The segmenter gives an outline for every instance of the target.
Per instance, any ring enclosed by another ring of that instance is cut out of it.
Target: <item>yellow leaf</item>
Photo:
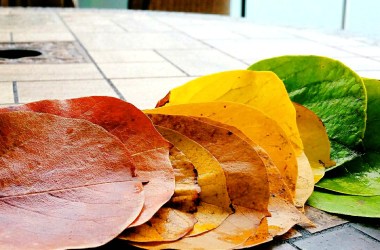
[[[194,225],[194,229],[188,234],[191,236],[213,229],[220,225],[228,216],[232,212],[230,208],[230,201],[227,190],[226,179],[222,168],[217,160],[204,148],[196,142],[181,134],[173,130],[164,127],[156,126],[157,130],[168,140],[180,150],[182,151],[195,167],[198,174],[198,183],[201,188],[200,199],[200,203],[195,214],[194,215],[198,222]]]
[[[289,98],[285,87],[282,81],[273,72],[242,70],[236,70],[217,73],[200,77],[171,90],[169,95],[157,105],[174,105],[188,103],[195,103],[215,101],[228,101],[246,104],[256,108],[278,122],[291,141],[297,155],[301,154],[303,147],[301,139],[297,128],[296,119],[296,112]]]
[[[202,122],[190,117],[169,115],[149,114],[154,124],[175,130],[180,133],[199,143],[209,151],[220,163],[224,171],[226,177],[228,193],[231,200],[232,204],[249,208],[254,209],[268,215],[269,189],[266,168],[263,162],[253,147],[239,137],[234,134],[229,130]]]
[[[216,249],[232,249],[242,244],[252,235],[256,232],[263,217],[262,213],[259,213],[253,210],[238,206],[235,206],[235,213],[231,214],[220,226],[215,229],[199,235],[191,237],[186,237],[174,242],[136,243],[131,243],[132,245],[143,248],[150,249],[185,249],[189,250]]]
[[[169,105],[167,106],[188,103],[198,103],[214,101],[228,101],[246,104],[256,108],[276,121],[277,121],[291,142],[296,155],[298,166],[298,178],[296,190],[299,192],[295,197],[297,206],[302,207],[313,190],[313,185],[308,185],[315,182],[311,171],[311,166],[303,152],[303,146],[297,126],[295,109],[289,98],[285,87],[282,81],[273,72],[240,70],[235,71],[228,71],[200,77],[171,90],[169,94],[158,103],[158,106]]]
[[[192,214],[183,212],[172,208],[162,207],[148,222],[136,227],[131,228],[127,229],[127,232],[119,236],[120,239],[138,242],[171,241],[176,240],[182,237],[192,230],[193,227],[197,220],[195,218]]]
[[[297,103],[293,103],[296,110],[297,116],[297,123],[303,144],[305,153],[311,165],[314,176],[314,183],[317,183],[324,175],[325,169],[335,165],[335,162],[330,159],[330,142],[327,134],[326,129],[323,123],[315,113],[303,106]]]
[[[255,144],[251,146],[259,145],[267,152],[282,175],[291,192],[293,197],[295,192],[298,174],[297,159],[288,137],[276,121],[270,118],[262,112],[257,109],[250,106],[238,103],[228,102],[209,102],[205,103],[196,103],[167,106],[155,109],[143,111],[146,113],[166,114],[177,115],[185,115],[199,117],[203,117],[228,125],[232,126],[238,129],[232,132],[242,137],[241,132],[251,140]],[[227,128],[231,130],[234,128]]]
[[[199,194],[201,190],[197,182],[197,177],[194,165],[192,163],[186,156],[186,155],[175,147],[172,147],[169,152],[169,157],[174,170],[175,178],[175,188],[174,193],[169,202],[168,206],[178,209],[183,212],[195,212],[197,209],[197,204],[199,200]]]

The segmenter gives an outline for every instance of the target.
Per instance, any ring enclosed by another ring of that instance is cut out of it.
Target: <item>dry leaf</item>
[[[191,161],[194,165],[198,173],[198,182],[201,189],[200,198],[200,202],[197,208],[197,212],[194,214],[198,222],[195,225],[193,230],[187,236],[193,236],[208,231],[217,227],[232,213],[230,206],[230,201],[227,190],[226,178],[225,178],[223,170],[218,161],[204,148],[196,142],[181,134],[173,130],[158,126],[157,127],[158,131],[167,139],[182,151]]]
[[[184,115],[207,118],[221,123],[224,125],[229,125],[238,129],[228,128],[236,134],[242,137],[241,132],[245,136],[249,138],[248,142],[251,141],[255,143],[251,146],[259,145],[267,152],[282,175],[286,183],[294,196],[298,174],[297,163],[296,157],[294,151],[288,138],[277,122],[272,119],[257,109],[240,103],[224,102],[210,102],[206,103],[197,103],[174,105],[143,111],[146,113],[166,114],[177,115]]]
[[[293,103],[297,113],[297,123],[303,144],[305,153],[311,165],[314,176],[314,183],[317,183],[324,175],[325,169],[335,165],[335,162],[330,159],[330,142],[327,134],[326,129],[323,123],[314,112],[299,104]]]
[[[145,201],[143,210],[138,218],[131,226],[136,226],[142,224],[151,218],[160,207],[170,199],[174,191],[175,182],[173,170],[169,160],[169,144],[156,130],[148,118],[139,110],[131,104],[116,98],[101,96],[95,96],[64,100],[45,100],[18,106],[0,109],[1,112],[20,110],[54,114],[59,116],[84,119],[101,126],[111,133],[119,138],[126,146],[127,152],[137,169],[137,174],[140,179],[148,182],[144,185],[145,195]]]
[[[220,163],[226,176],[228,193],[231,200],[232,204],[242,206],[256,210],[267,214],[269,195],[269,189],[266,168],[258,154],[247,142],[235,135],[229,130],[202,122],[190,117],[169,115],[149,114],[154,124],[174,130],[184,135],[197,142],[207,149]]]
[[[135,242],[154,242],[171,241],[176,240],[184,236],[192,230],[194,225],[197,221],[193,215],[189,213],[183,212],[179,210],[167,207],[163,207],[147,222],[137,227],[129,228],[127,234],[123,234],[118,238]]]
[[[0,226],[3,230],[0,234],[0,249],[53,249],[94,247],[104,244],[115,237],[130,224],[140,214],[144,201],[144,197],[141,183],[133,179],[134,168],[128,156],[125,146],[115,137],[102,128],[84,120],[64,118],[48,114],[40,114],[32,112],[9,112],[0,114],[0,211]]]
[[[262,213],[255,212],[254,210],[245,208],[243,207],[235,206],[235,213],[231,214],[220,226],[215,229],[193,237],[185,237],[177,241],[166,243],[139,243],[141,244],[131,243],[131,244],[138,247],[149,249],[180,249],[195,250],[210,249],[210,245],[214,249],[232,249],[244,243],[250,236],[255,234],[263,217]]]

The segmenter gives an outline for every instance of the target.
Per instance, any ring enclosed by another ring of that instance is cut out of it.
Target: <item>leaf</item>
[[[366,150],[370,150],[380,152],[380,135],[378,132],[380,125],[380,81],[373,79],[363,78],[364,83],[367,91],[368,102],[367,107],[367,119],[365,135],[363,140]]]
[[[145,223],[139,226],[128,229],[128,234],[123,234],[118,238],[125,240],[129,240],[135,242],[140,242],[171,241],[176,240],[184,236],[191,231],[193,227],[196,222],[194,215],[175,209],[166,207],[162,207],[147,223]]]
[[[249,70],[257,70],[272,71],[278,75],[284,82],[290,97],[293,101],[301,104],[313,111],[321,118],[325,126],[331,142],[332,150],[332,157],[336,162],[336,167],[356,157],[358,154],[355,149],[361,142],[365,131],[366,111],[366,94],[363,82],[359,76],[349,68],[340,62],[329,58],[316,56],[283,56],[260,61],[250,66]]]
[[[197,142],[207,149],[220,163],[226,176],[228,193],[231,199],[235,212],[226,218],[220,226],[210,231],[191,237],[187,237],[167,245],[158,244],[154,247],[161,248],[183,248],[188,249],[205,248],[204,242],[211,244],[216,248],[231,248],[239,246],[255,233],[262,219],[268,214],[267,210],[269,194],[268,185],[265,166],[255,150],[247,143],[226,129],[208,124],[194,119],[190,117],[149,114],[154,124],[168,128],[173,129],[182,134]]]
[[[294,103],[297,115],[297,124],[304,147],[305,153],[309,161],[313,171],[314,177],[314,182],[317,183],[323,176],[325,172],[325,168],[328,168],[335,165],[335,162],[330,159],[330,142],[323,123],[313,112],[300,104]]]
[[[161,101],[159,101],[158,106],[169,105],[175,105],[189,103],[195,103],[215,101],[227,101],[240,103],[248,105],[258,109],[271,118],[277,121],[291,141],[297,156],[301,153],[303,149],[302,142],[299,135],[296,123],[296,117],[295,110],[288,96],[288,94],[282,81],[272,72],[255,72],[247,70],[237,70],[235,71],[228,71],[200,77],[176,88],[172,89],[168,95]]]
[[[199,202],[199,196],[200,188],[197,183],[197,175],[194,166],[184,154],[175,147],[173,145],[170,150],[170,159],[174,169],[176,182],[174,194],[168,203],[163,207],[161,207],[151,219],[145,223],[136,227],[129,228],[119,235],[118,239],[140,242],[169,241],[176,240],[186,235],[193,230],[194,226],[197,222],[197,218],[192,213],[197,212],[197,206]]]
[[[341,168],[335,170],[328,173],[316,186],[329,190],[345,194],[367,196],[380,195],[380,153],[374,152],[367,152],[364,156],[359,157],[354,160],[344,164]]]
[[[190,160],[194,165],[198,174],[198,183],[201,189],[200,196],[200,201],[195,214],[194,214],[198,222],[194,225],[194,229],[189,234],[190,237],[213,229],[219,226],[232,212],[230,206],[231,201],[230,201],[227,190],[226,178],[220,164],[210,152],[194,141],[183,135],[173,130],[158,126],[157,127],[158,131],[168,140],[182,151]]]
[[[149,114],[154,124],[160,126],[174,130],[186,136],[200,144],[210,152],[220,163],[224,171],[226,177],[228,194],[231,200],[232,204],[242,206],[260,211],[266,214],[267,210],[269,195],[269,189],[267,175],[265,166],[255,150],[246,142],[235,135],[230,131],[223,128],[214,126],[194,119],[190,117],[169,115]]]
[[[314,207],[327,212],[347,215],[356,216],[376,218],[380,218],[380,212],[379,208],[380,202],[380,196],[361,196],[341,195],[334,193],[329,193],[321,191],[314,191],[311,197],[309,199],[307,203]]]
[[[269,155],[283,176],[286,183],[294,196],[298,174],[297,163],[294,151],[286,135],[276,122],[257,109],[243,104],[228,102],[209,102],[207,103],[197,103],[174,105],[143,111],[147,113],[196,116],[197,117],[204,117],[223,124],[232,126],[236,128],[234,133],[242,137],[243,135],[237,133],[242,133],[254,143],[252,146],[260,145]],[[233,130],[230,126],[228,129]]]
[[[173,195],[167,205],[173,208],[176,208],[181,211],[190,213],[197,211],[197,205],[199,202],[199,194],[201,189],[197,182],[197,172],[194,166],[184,153],[179,150],[175,147],[170,148],[170,160],[174,170],[175,174],[175,190]]]
[[[47,114],[41,114],[30,112],[9,112],[0,114],[0,227],[4,229],[0,235],[0,249],[26,248],[31,249],[82,248],[99,246],[111,240],[135,220],[141,211],[144,201],[144,196],[141,183],[133,178],[134,174],[134,168],[127,155],[125,146],[116,138],[100,127],[84,120],[64,118]]]
[[[119,138],[126,146],[127,153],[137,168],[137,174],[140,179],[148,182],[144,185],[145,195],[145,201],[143,210],[138,219],[130,226],[136,226],[142,224],[148,220],[157,212],[159,208],[169,200],[173,194],[175,185],[174,174],[169,158],[169,144],[156,130],[148,118],[139,110],[131,104],[116,98],[110,97],[95,96],[64,100],[45,100],[8,108],[0,109],[1,112],[20,110],[54,114],[59,116],[84,119],[100,126]]]
[[[220,226],[213,230],[193,237],[186,237],[174,242],[166,243],[145,243],[141,244],[131,243],[135,246],[148,249],[184,249],[193,250],[210,249],[210,246],[215,249],[233,249],[245,242],[250,235],[254,235],[259,225],[263,215],[253,210],[238,206],[235,206],[235,213],[231,214]]]
[[[380,195],[380,142],[378,139],[378,129],[380,126],[380,111],[379,107],[380,99],[380,85],[378,80],[364,79],[364,82],[367,89],[368,99],[368,111],[367,128],[363,142],[365,147],[367,150],[363,155],[343,165],[341,169],[337,169],[328,174],[325,178],[320,181],[317,185],[319,187],[341,193],[355,195],[367,196],[376,195]]]

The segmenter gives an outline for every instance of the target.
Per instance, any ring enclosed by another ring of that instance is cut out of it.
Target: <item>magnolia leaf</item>
[[[364,141],[364,147],[368,150],[380,152],[380,132],[379,134],[380,122],[380,80],[364,78],[363,79],[367,92],[368,99],[367,110],[367,118],[366,129],[364,138],[363,143]]]
[[[196,171],[193,164],[189,160],[183,153],[173,146],[170,150],[170,158],[175,174],[175,178],[176,182],[174,194],[168,203],[164,207],[160,208],[156,214],[147,222],[139,226],[130,228],[124,231],[118,238],[125,240],[140,242],[169,241],[177,240],[192,231],[197,220],[192,213],[197,211],[197,206],[199,202],[199,196],[200,188],[197,183],[197,178]]]
[[[185,237],[177,241],[165,243],[160,242],[152,243],[142,243],[138,244],[133,242],[132,245],[143,248],[150,249],[180,249],[197,250],[210,249],[210,245],[214,249],[233,249],[244,243],[251,235],[254,235],[258,228],[263,217],[263,215],[253,210],[238,206],[235,206],[235,212],[229,216],[220,226],[208,232],[191,237]]]
[[[158,106],[216,101],[228,101],[246,104],[256,108],[273,119],[277,121],[291,141],[297,156],[301,154],[303,150],[303,146],[301,141],[296,123],[296,115],[295,110],[289,98],[283,82],[272,72],[255,72],[247,70],[230,71],[222,72],[197,78],[179,87],[172,89],[166,97],[158,103]]]
[[[314,191],[312,195],[308,200],[308,204],[318,209],[332,213],[363,217],[380,218],[380,212],[379,208],[380,202],[380,196],[357,196],[332,193],[325,192],[321,191]]]
[[[272,71],[278,75],[284,82],[290,97],[294,102],[299,103],[316,113],[322,120],[326,127],[331,143],[332,152],[331,153],[332,157],[337,163],[335,167],[340,165],[358,156],[358,152],[354,149],[361,143],[365,129],[367,99],[364,84],[360,77],[352,70],[340,62],[329,58],[316,56],[281,56],[260,61],[250,66],[249,70]],[[335,168],[331,167],[328,170]]]
[[[128,229],[128,234],[123,234],[118,238],[125,240],[129,240],[135,242],[140,242],[171,241],[176,240],[184,236],[191,231],[193,227],[197,220],[195,219],[194,215],[175,209],[166,207],[162,207],[147,223],[145,223],[139,226]]]
[[[139,214],[144,204],[144,198],[142,184],[134,178],[134,167],[130,160],[126,149],[122,142],[102,128],[84,120],[65,118],[48,114],[40,114],[32,112],[9,112],[0,114],[0,227],[4,229],[0,235],[0,249],[26,248],[31,249],[52,249],[83,248],[99,246],[111,240],[132,223]]]
[[[201,189],[197,182],[197,172],[194,166],[190,160],[186,156],[186,155],[175,147],[170,148],[170,160],[174,170],[175,176],[175,190],[173,195],[167,205],[173,208],[175,208],[183,212],[195,212],[197,209],[197,205],[199,202],[199,194]]]
[[[193,118],[184,116],[149,114],[154,124],[174,130],[186,136],[195,141],[207,149],[220,163],[224,171],[226,177],[228,194],[231,200],[232,204],[242,206],[260,211],[267,215],[269,193],[269,189],[266,169],[264,164],[256,151],[245,141],[235,135],[229,130],[196,120]]]
[[[380,83],[378,80],[364,79],[364,82],[367,89],[368,99],[368,111],[367,128],[363,142],[367,152],[363,155],[345,164],[340,168],[330,172],[327,176],[318,183],[317,186],[328,190],[346,194],[366,196],[380,195],[380,143],[378,130],[380,126],[380,111],[379,107],[380,101]]]
[[[310,110],[300,104],[294,103],[297,115],[297,124],[304,147],[305,153],[311,165],[314,176],[314,182],[317,183],[324,175],[325,169],[331,167],[335,165],[335,162],[330,159],[330,142],[324,126],[322,121]]]
[[[183,135],[173,130],[163,127],[157,126],[158,131],[168,140],[185,154],[194,165],[198,174],[198,183],[201,188],[200,198],[200,202],[194,215],[197,221],[192,231],[187,235],[192,236],[208,231],[217,227],[231,214],[230,204],[231,202],[228,195],[226,180],[223,170],[220,164],[210,152],[194,141]]]
[[[30,111],[53,114],[65,117],[78,118],[87,120],[102,127],[117,137],[125,144],[127,152],[137,169],[137,174],[140,179],[148,182],[144,185],[145,195],[145,201],[143,210],[138,218],[131,226],[136,226],[142,224],[151,218],[171,197],[174,191],[175,186],[174,173],[169,158],[169,144],[156,130],[148,118],[139,110],[131,104],[116,98],[103,96],[95,96],[64,100],[45,100],[7,108],[0,109],[1,112],[20,110]]]
[[[243,134],[256,144],[252,146],[260,145],[269,155],[283,176],[286,183],[294,196],[298,175],[297,162],[294,151],[288,138],[277,122],[270,118],[259,110],[247,105],[230,102],[210,102],[206,103],[197,103],[174,105],[143,111],[146,113],[166,114],[177,115],[184,115],[207,118],[221,123],[225,125],[229,125],[239,129],[232,132],[242,137],[239,132]],[[228,129],[233,130],[230,126]]]

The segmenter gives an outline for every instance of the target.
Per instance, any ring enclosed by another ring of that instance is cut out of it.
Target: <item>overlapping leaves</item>
[[[99,246],[117,237],[119,243],[150,249],[206,249],[210,244],[219,249],[244,248],[259,245],[285,233],[296,224],[312,224],[302,212],[306,199],[313,206],[330,212],[369,217],[379,217],[377,207],[380,195],[379,149],[380,145],[376,130],[379,126],[380,83],[376,80],[361,79],[351,70],[335,60],[313,56],[288,56],[262,61],[249,68],[266,72],[243,70],[223,72],[198,78],[172,90],[157,104],[161,107],[142,112],[129,103],[110,97],[88,97],[66,100],[46,100],[0,109],[0,219],[0,226],[8,231],[0,235],[0,248],[48,249],[53,248],[79,248]],[[319,189],[312,194],[315,182]],[[308,107],[291,102],[290,98]],[[333,151],[330,158],[330,138]]]

